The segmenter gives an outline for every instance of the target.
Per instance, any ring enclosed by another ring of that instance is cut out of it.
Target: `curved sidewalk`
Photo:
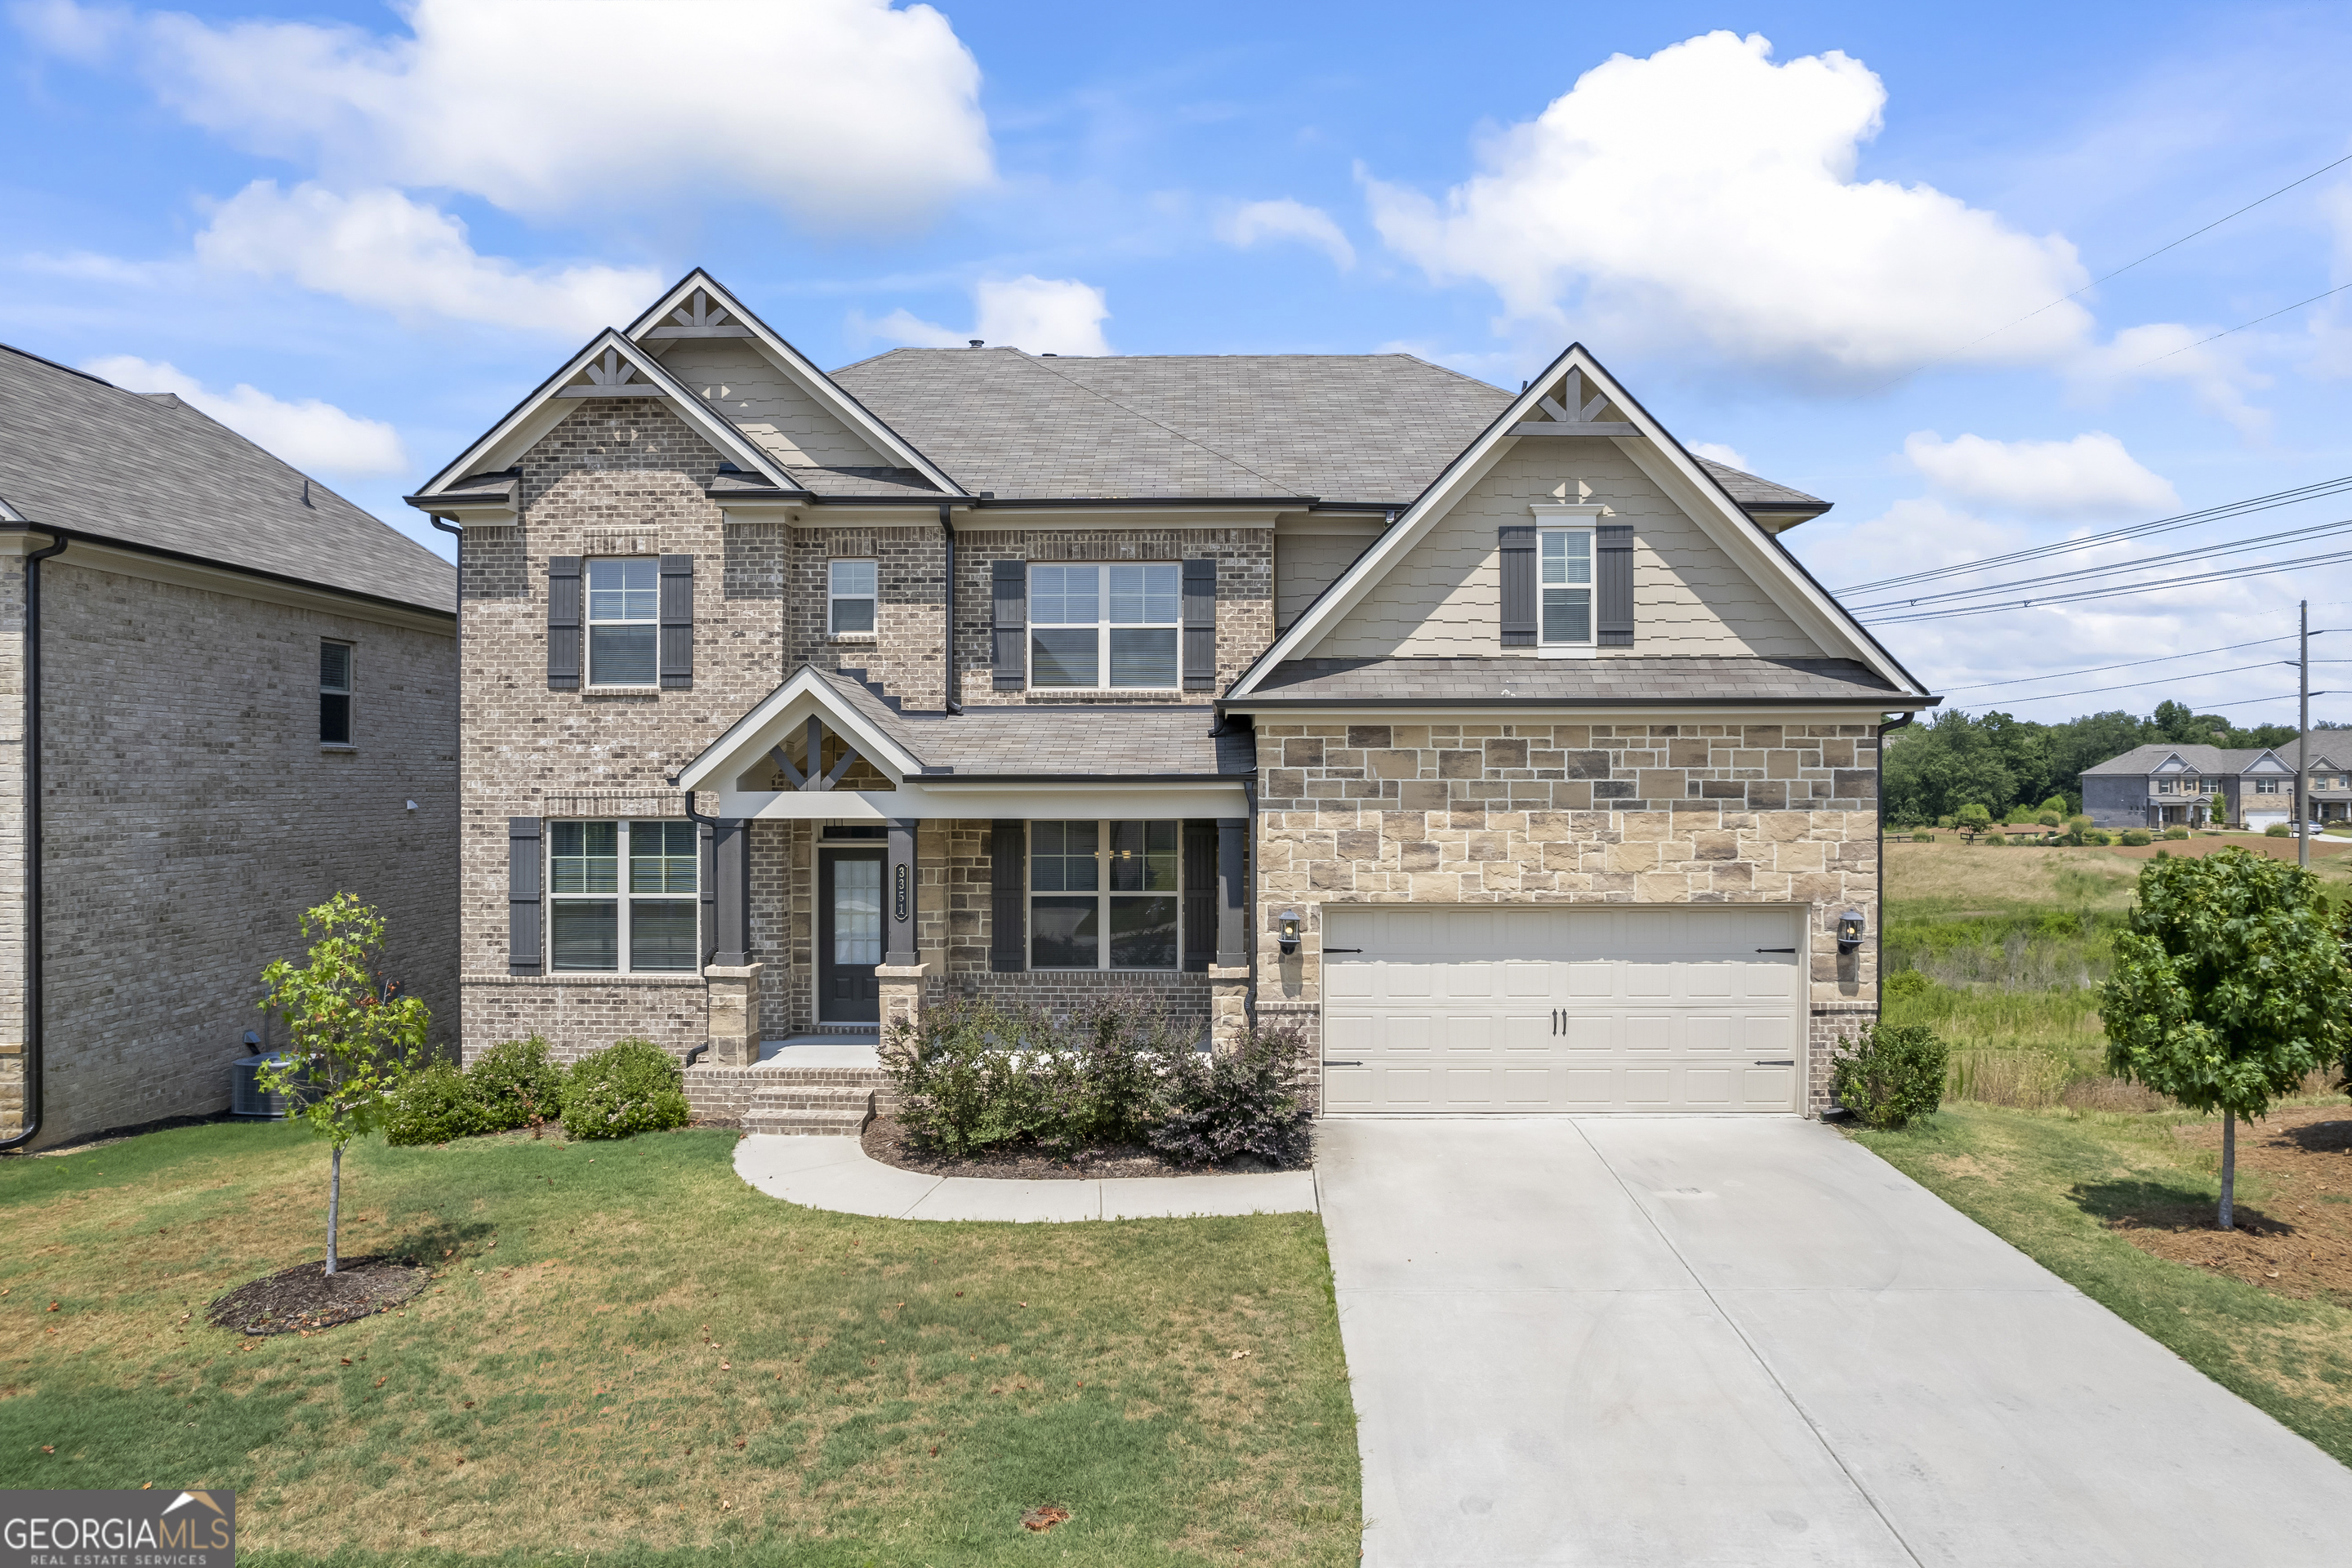
[[[872,1161],[856,1138],[751,1134],[739,1142],[733,1162],[740,1176],[765,1194],[804,1206],[845,1213],[902,1219],[1047,1222],[1158,1217],[1192,1217],[1318,1212],[1315,1175],[1311,1171],[1174,1177],[1049,1180],[1016,1180],[927,1175]]]

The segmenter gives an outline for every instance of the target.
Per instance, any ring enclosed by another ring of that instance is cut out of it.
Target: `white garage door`
[[[1324,908],[1324,1107],[1327,1114],[1412,1112],[1795,1112],[1803,1041],[1803,911],[1768,906],[1689,909],[1339,907]]]

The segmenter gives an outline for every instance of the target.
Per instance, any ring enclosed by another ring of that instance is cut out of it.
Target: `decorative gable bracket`
[[[747,338],[754,335],[749,326],[730,320],[728,308],[712,300],[707,289],[696,288],[688,301],[671,311],[669,321],[646,331],[644,337],[649,340]]]
[[[1549,394],[1538,399],[1538,407],[1549,416],[1547,420],[1524,422],[1510,426],[1509,435],[1523,437],[1558,436],[1636,437],[1643,434],[1639,427],[1628,419],[1605,420],[1601,417],[1609,409],[1611,398],[1605,389],[1586,399],[1580,369],[1571,366],[1555,394]]]
[[[795,791],[832,791],[853,764],[859,760],[859,754],[847,736],[835,735],[842,744],[842,754],[832,768],[820,775],[823,740],[827,730],[821,718],[812,713],[805,721],[805,771],[794,764],[781,743],[771,748],[768,753]]]
[[[665,396],[664,388],[635,381],[636,367],[624,359],[615,349],[607,348],[599,360],[593,360],[583,369],[589,379],[587,383],[562,386],[553,395],[560,398]]]

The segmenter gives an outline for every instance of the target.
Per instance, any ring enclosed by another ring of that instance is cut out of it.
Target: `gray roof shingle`
[[[1307,658],[1281,662],[1241,706],[1341,703],[1371,707],[1491,701],[1570,706],[1648,703],[1814,701],[1908,707],[1899,692],[1857,660],[1706,657],[1633,656],[1552,660],[1505,658]]]
[[[818,672],[859,715],[881,729],[923,763],[927,772],[949,776],[1121,777],[1209,776],[1251,773],[1255,765],[1252,738],[1234,726],[1220,736],[1210,733],[1217,715],[1204,705],[1139,706],[1109,704],[1044,708],[975,708],[960,714],[899,712],[849,671]]]
[[[2148,773],[2174,755],[2200,773],[2234,775],[2244,772],[2265,755],[2275,757],[2291,773],[2295,768],[2300,751],[2298,743],[2291,741],[2276,747],[2227,749],[2203,744],[2147,743],[2082,771],[2084,775],[2137,775]],[[2312,752],[2315,765],[2344,766],[2352,756],[2352,746],[2340,738],[2314,734]]]
[[[449,563],[171,395],[139,395],[0,344],[0,497],[19,517],[135,546],[142,546],[443,613],[456,610],[456,574]]]

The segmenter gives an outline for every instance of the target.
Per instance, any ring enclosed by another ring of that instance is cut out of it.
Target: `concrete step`
[[[801,1135],[858,1136],[874,1115],[875,1091],[866,1086],[797,1084],[786,1086],[763,1085],[753,1092],[740,1125],[747,1133]]]
[[[750,1104],[751,1110],[839,1109],[854,1106],[861,1109],[870,1107],[875,1098],[875,1090],[869,1088],[843,1086],[796,1086],[786,1089],[763,1088],[753,1091]]]

